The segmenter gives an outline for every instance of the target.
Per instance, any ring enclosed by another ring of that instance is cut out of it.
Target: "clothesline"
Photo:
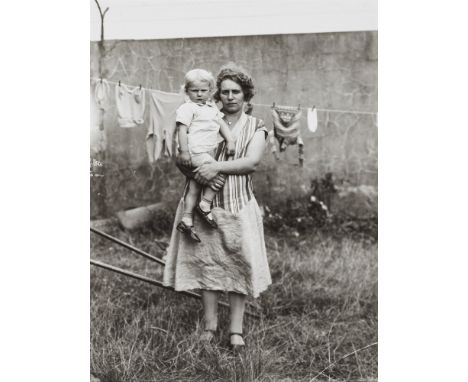
[[[337,109],[316,108],[317,111],[331,112],[338,113],[345,113],[360,114],[375,115],[379,114],[376,112],[347,110]],[[272,108],[272,104],[251,103],[251,105],[255,106],[268,107]],[[108,80],[106,81],[110,84],[117,85],[119,85],[119,82]],[[160,91],[162,90],[146,88],[142,88],[145,89],[149,91]],[[100,78],[92,78],[92,80],[97,82],[101,80]],[[137,87],[141,85],[131,85],[125,84],[131,87]],[[306,106],[303,108],[312,108],[314,107]],[[165,93],[169,93],[176,94],[176,93],[169,92],[165,92]]]
[[[340,113],[344,113],[363,114],[375,115],[378,113],[377,112],[357,111],[346,110],[336,109],[330,109],[316,108],[317,111],[324,111]],[[272,108],[272,104],[268,104],[250,103],[255,106],[268,107]],[[314,107],[305,106],[305,108],[312,108]]]

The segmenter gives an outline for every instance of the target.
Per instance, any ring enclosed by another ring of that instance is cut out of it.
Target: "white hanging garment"
[[[318,126],[317,117],[317,110],[314,106],[313,110],[312,108],[308,108],[307,111],[307,123],[309,131],[314,132],[316,131]]]
[[[131,128],[144,123],[145,97],[145,89],[138,87],[131,87],[121,83],[120,85],[116,85],[115,89],[116,97],[116,103],[118,115],[118,122],[120,127],[125,128]]]
[[[94,92],[92,88],[90,88],[90,143],[91,153],[95,154],[99,152],[105,151],[107,144],[106,133],[105,135],[103,117],[104,111],[98,103]]]
[[[98,105],[99,109],[103,109],[102,110],[106,109],[109,104],[109,93],[110,87],[108,81],[105,79],[98,79],[95,85],[95,88],[94,95],[97,106]]]

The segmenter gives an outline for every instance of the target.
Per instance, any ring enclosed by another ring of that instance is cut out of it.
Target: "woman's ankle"
[[[218,322],[217,318],[211,318],[207,319],[205,316],[204,321],[204,330],[216,331],[218,326]]]
[[[210,323],[205,323],[204,330],[212,331],[216,331],[217,329],[217,322],[212,322]]]

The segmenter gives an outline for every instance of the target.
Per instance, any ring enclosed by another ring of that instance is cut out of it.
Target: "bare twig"
[[[150,326],[151,329],[155,330],[159,330],[167,334],[168,334],[168,331],[164,329],[157,327],[154,326]]]
[[[98,8],[100,14],[101,20],[101,43],[103,43],[104,39],[104,18],[106,14],[109,9],[109,7],[107,7],[102,13],[102,10],[98,1],[96,0],[95,1],[95,2]]]
[[[376,345],[379,343],[377,341],[359,349],[355,350],[352,352],[347,354],[340,358],[336,361],[329,365],[313,377],[309,382],[313,382],[318,377],[323,374],[326,370],[338,363],[340,361],[348,357],[357,353],[358,352],[366,349]]]

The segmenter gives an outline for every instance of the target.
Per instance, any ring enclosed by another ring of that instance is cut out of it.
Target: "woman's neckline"
[[[226,114],[224,115],[224,119],[228,125],[229,126],[231,127],[237,124],[238,121],[242,118],[243,112],[240,112],[236,118],[231,121],[228,119]]]

